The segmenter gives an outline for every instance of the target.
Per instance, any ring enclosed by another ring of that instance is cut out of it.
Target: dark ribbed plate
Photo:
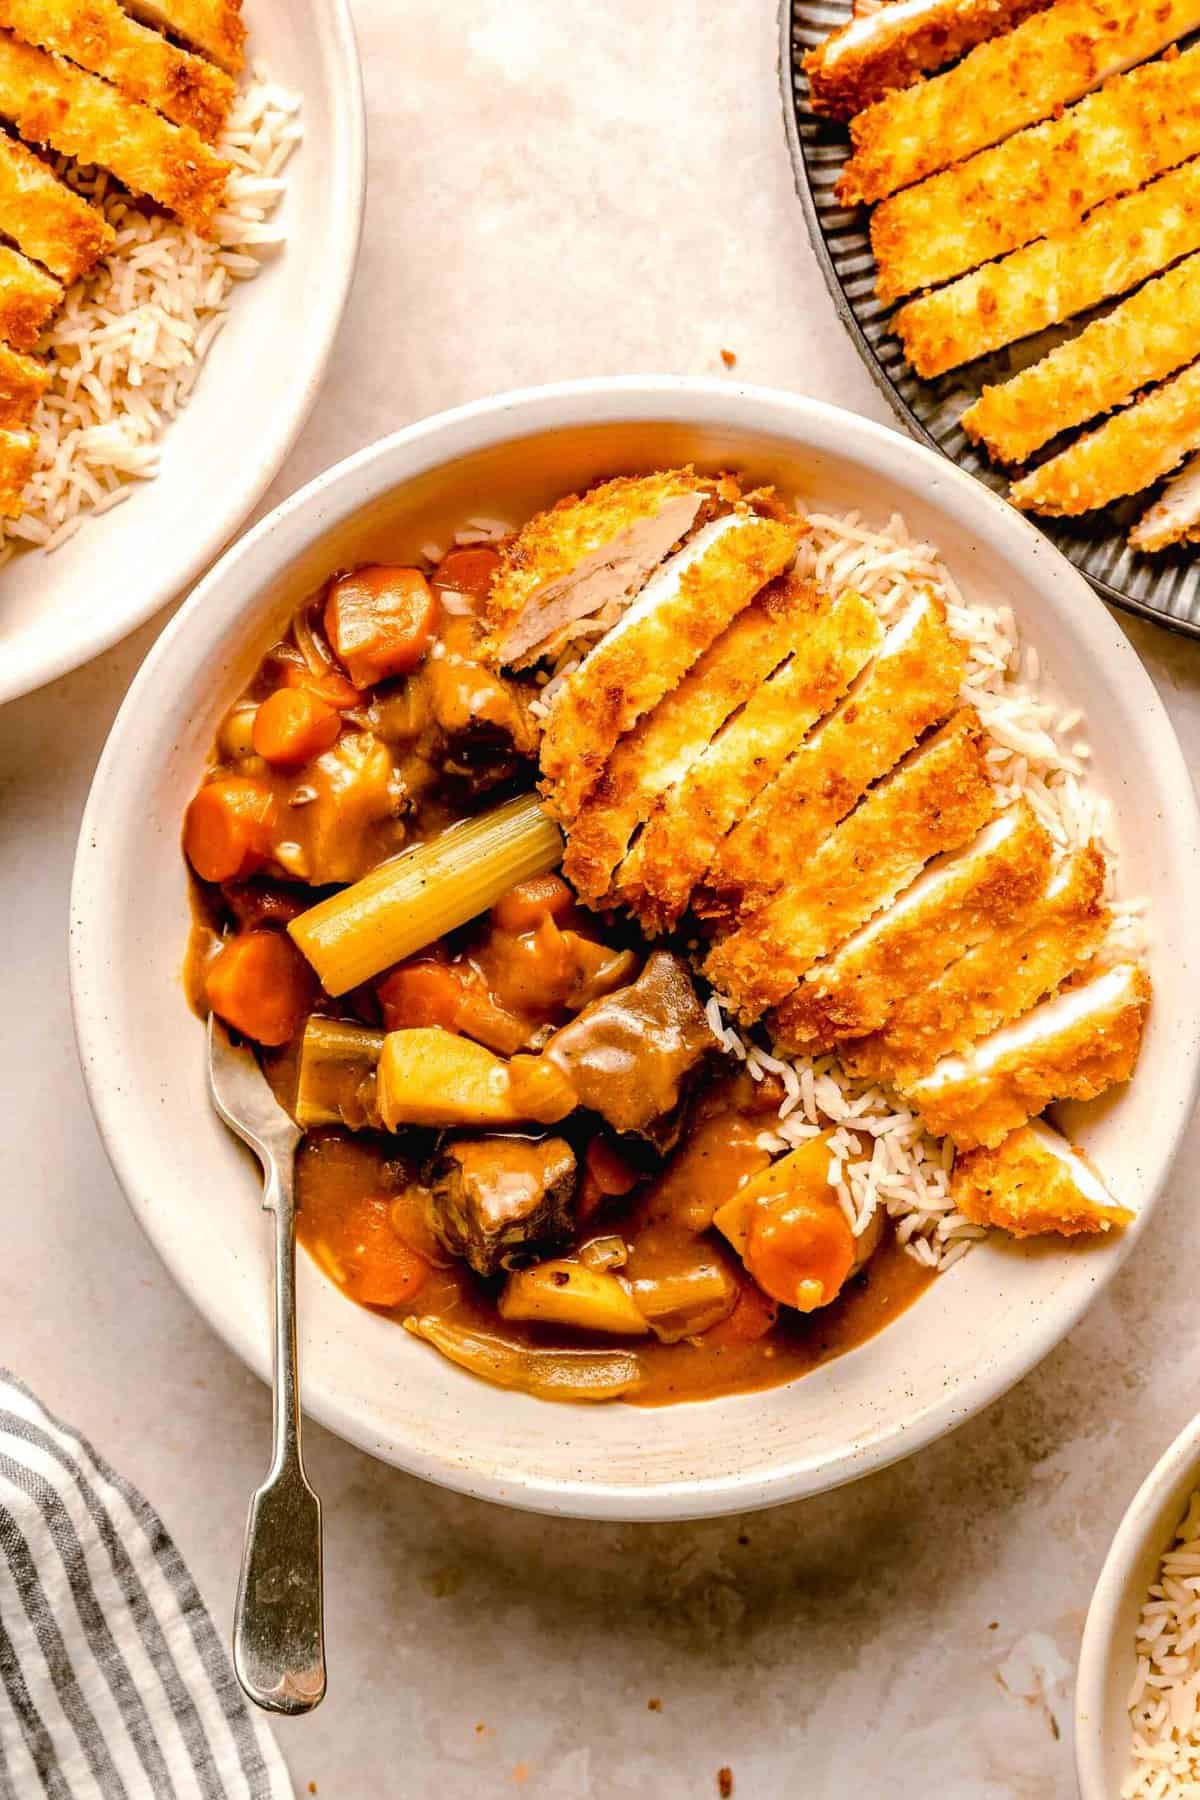
[[[809,109],[804,53],[851,16],[851,0],[781,0],[781,73],[785,118],[797,185],[815,250],[837,309],[871,374],[906,426],[918,437],[1001,493],[1009,482],[966,437],[957,421],[985,383],[1004,379],[1080,327],[1058,328],[933,381],[919,381],[906,363],[899,343],[887,330],[888,311],[874,297],[874,263],[863,210],[845,210],[834,200],[833,185],[849,150],[846,128],[818,118]],[[1085,521],[1036,521],[1107,601],[1183,633],[1200,638],[1200,554],[1185,549],[1149,556],[1129,550],[1125,534],[1148,502],[1144,496],[1089,516]]]

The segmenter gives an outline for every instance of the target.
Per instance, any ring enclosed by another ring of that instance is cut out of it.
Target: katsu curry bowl
[[[512,1505],[598,1517],[682,1517],[759,1506],[836,1486],[923,1446],[1005,1391],[1062,1338],[1143,1232],[1195,1097],[1198,992],[1187,921],[1200,844],[1191,780],[1148,677],[1085,583],[1027,522],[968,477],[878,425],[784,394],[703,381],[582,382],[489,400],[403,430],[321,476],[226,555],[161,639],[129,693],[100,764],[81,834],[72,903],[72,976],[81,1057],[99,1127],[132,1207],[176,1277],[229,1345],[269,1375],[270,1257],[256,1171],[210,1109],[203,1015],[248,1041],[305,1135],[299,1155],[299,1338],[305,1408],[348,1439],[414,1473]]]

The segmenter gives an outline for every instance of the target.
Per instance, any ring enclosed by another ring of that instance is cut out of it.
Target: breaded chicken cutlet
[[[956,1158],[949,1189],[955,1209],[976,1224],[1003,1229],[1017,1238],[1054,1233],[1066,1237],[1104,1233],[1132,1222],[1133,1213],[1115,1201],[1083,1155],[1041,1121],[1035,1121],[1007,1135],[996,1148],[975,1150]]]
[[[241,17],[241,0],[130,0],[129,10],[145,22],[176,37],[213,60],[230,75],[239,75],[245,64],[246,27]]]
[[[926,75],[964,56],[980,43],[1020,24],[1023,19],[1051,4],[1053,0],[888,0],[884,3],[854,8],[853,20],[830,35],[804,57],[814,112],[846,121],[892,90],[906,88]]]
[[[67,285],[89,271],[115,241],[115,233],[101,213],[61,182],[43,160],[18,141],[0,129],[0,220],[5,234],[23,254],[42,265]]]
[[[1200,0],[1086,0],[1060,0],[1007,33],[980,45],[947,72],[887,96],[853,119],[850,129],[854,152],[838,179],[837,196],[842,205],[872,203],[966,159],[1018,131],[1059,112],[1107,80],[1120,75],[1200,25]]]
[[[29,431],[0,429],[0,518],[18,516],[22,509],[21,494],[34,471],[37,441]]]
[[[228,115],[236,92],[232,78],[203,58],[179,49],[158,33],[135,22],[115,0],[0,0],[0,24],[24,42],[56,53],[118,87],[125,95],[159,111],[175,123],[192,127],[206,142],[216,139]]]
[[[1094,1098],[1112,1085],[1128,1080],[1136,1063],[1150,999],[1149,979],[1137,964],[1116,963],[1085,982],[1067,988],[963,1054],[940,1060],[929,1073],[901,1089],[932,1135],[952,1138],[959,1149],[996,1148],[1007,1135],[1057,1100]]]
[[[147,107],[126,98],[106,82],[53,54],[24,44],[9,33],[0,31],[0,117],[9,120],[26,140],[106,169],[134,192],[151,197],[201,234],[209,230],[223,196],[230,168],[190,127],[174,125]]]
[[[818,961],[896,897],[933,857],[964,844],[986,823],[996,804],[985,770],[983,734],[975,711],[964,707],[869,792],[857,808],[835,828],[804,867],[800,879],[742,922],[713,948],[704,964],[704,973],[721,994],[728,996],[743,1023],[754,1023],[766,1009],[783,999]]]
[[[811,607],[809,630],[799,635],[791,656],[772,673],[696,761],[646,827],[618,875],[614,890],[652,933],[670,928],[677,922],[724,837],[810,729],[837,701],[873,655],[883,635],[875,609],[853,592],[833,599],[809,588]]]
[[[1168,482],[1161,495],[1129,532],[1130,547],[1145,552],[1156,552],[1178,543],[1200,541],[1200,457],[1193,457],[1178,474]]]
[[[59,282],[23,255],[0,241],[0,342],[6,342],[19,351],[33,350],[46,323],[62,302],[64,291]]]
[[[49,372],[44,364],[0,344],[0,428],[10,430],[23,428],[32,419],[38,402],[49,383]]]

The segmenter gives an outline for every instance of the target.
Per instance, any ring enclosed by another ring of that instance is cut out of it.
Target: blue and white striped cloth
[[[16,1377],[0,1369],[0,1800],[292,1800],[293,1789],[274,1739],[240,1692],[230,1661],[194,1583],[160,1518],[140,1493],[114,1473],[85,1439],[49,1414]]]

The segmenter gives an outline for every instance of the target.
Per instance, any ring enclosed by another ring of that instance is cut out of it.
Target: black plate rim
[[[798,126],[796,84],[793,56],[794,13],[797,0],[780,0],[778,70],[780,93],[795,189],[803,211],[809,238],[837,314],[875,384],[909,434],[955,466],[959,466],[913,414],[885,371],[856,319],[836,271],[820,223]],[[1101,579],[1080,570],[1093,589],[1105,602],[1181,636],[1200,641],[1200,623],[1169,614],[1117,589]]]

